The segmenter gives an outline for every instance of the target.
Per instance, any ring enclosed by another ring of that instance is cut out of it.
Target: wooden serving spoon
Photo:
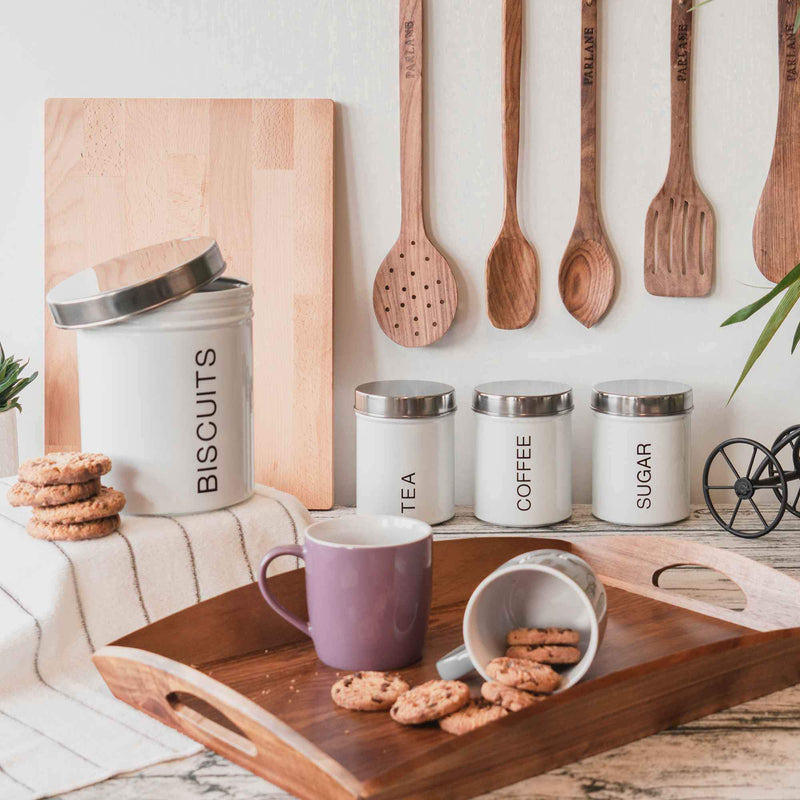
[[[488,257],[486,267],[486,283],[488,314],[492,325],[502,329],[518,329],[526,326],[534,316],[537,303],[539,272],[536,254],[520,228],[517,211],[517,187],[520,117],[520,92],[523,27],[522,16],[522,0],[503,0],[503,143],[505,194],[505,213],[502,229]]]
[[[794,25],[797,14],[798,0],[778,0],[780,87],[777,128],[771,164],[756,214],[753,231],[753,249],[758,268],[769,281],[778,282],[800,262],[800,64],[798,60],[798,34],[794,34]]]
[[[697,297],[708,295],[712,287],[714,270],[715,236],[715,222],[713,209],[697,183],[694,173],[691,152],[690,101],[693,13],[691,0],[672,0],[671,30],[671,149],[669,165],[664,183],[648,209],[645,226],[644,280],[647,291],[654,296]]]
[[[616,281],[616,265],[602,227],[597,197],[597,136],[598,22],[598,0],[582,0],[581,136],[581,168],[579,205],[575,226],[559,269],[559,290],[564,304],[571,314],[587,328],[591,327],[605,315],[613,299]]]
[[[424,223],[422,181],[423,145],[422,119],[423,95],[423,0],[400,0],[400,146],[402,219],[399,238],[380,266],[373,285],[373,307],[378,321],[385,334],[395,342],[407,347],[425,346],[439,340],[450,327],[456,312],[458,293],[454,276],[446,260],[428,239]]]

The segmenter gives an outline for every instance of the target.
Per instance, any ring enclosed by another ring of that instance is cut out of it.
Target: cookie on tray
[[[336,704],[345,709],[360,711],[381,711],[389,709],[402,694],[410,689],[409,684],[398,675],[394,675],[386,672],[370,671],[360,671],[343,677],[334,683],[331,690],[331,697]]]
[[[507,635],[507,645],[543,645],[547,644],[560,645],[578,645],[580,637],[578,631],[568,628],[551,627],[547,628],[517,628],[510,631]]]
[[[472,701],[461,709],[449,715],[439,719],[439,725],[442,730],[455,735],[463,735],[504,717],[510,713],[500,705],[495,705],[482,699]]]
[[[31,506],[35,508],[57,506],[91,498],[97,495],[101,487],[100,480],[96,478],[82,483],[64,484],[45,486],[39,486],[21,481],[14,484],[7,492],[7,500],[11,506]]]
[[[110,534],[118,529],[120,525],[120,518],[118,514],[102,519],[73,523],[63,523],[47,522],[31,518],[26,525],[26,530],[32,537],[51,541],[74,541],[100,538]]]
[[[101,487],[97,495],[88,499],[51,507],[34,508],[33,517],[41,522],[66,523],[75,523],[101,519],[109,517],[119,513],[124,507],[126,502],[125,495],[121,492],[109,487]]]
[[[490,661],[486,668],[488,675],[497,682],[519,689],[540,693],[549,693],[555,691],[560,684],[561,679],[558,673],[549,666],[523,659],[517,659],[505,657],[499,657]]]
[[[38,486],[47,486],[57,484],[70,484],[86,482],[110,472],[111,462],[109,457],[95,453],[56,452],[24,462],[19,469],[19,480],[28,483]]]
[[[494,681],[482,683],[481,696],[487,701],[502,707],[511,712],[516,712],[540,702],[548,696],[541,694],[534,694]]]
[[[581,660],[581,653],[577,647],[565,645],[515,645],[507,648],[506,656],[510,658],[525,659],[539,663],[555,665],[575,665]]]
[[[403,693],[393,705],[390,712],[392,719],[401,724],[408,725],[417,725],[436,720],[453,713],[467,704],[470,700],[469,687],[461,681],[449,680],[430,680]]]

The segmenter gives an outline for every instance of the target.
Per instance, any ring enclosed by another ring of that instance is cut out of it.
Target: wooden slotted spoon
[[[422,127],[423,75],[423,0],[400,0],[400,144],[402,220],[399,238],[380,266],[373,285],[373,306],[378,321],[385,334],[398,344],[408,347],[424,346],[439,340],[451,326],[457,307],[457,284],[447,261],[428,239],[423,217],[422,174],[423,135]]]
[[[715,222],[713,208],[698,186],[693,170],[691,150],[690,100],[692,38],[692,24],[695,14],[691,10],[692,0],[672,0],[671,34],[671,154],[665,182],[649,207],[645,225],[644,277],[647,291],[655,296],[694,297],[707,295],[712,287],[714,268]]]
[[[519,146],[521,62],[523,33],[522,0],[503,0],[503,144],[505,195],[505,213],[502,229],[488,257],[486,267],[486,285],[488,314],[492,325],[502,329],[518,329],[526,326],[532,319],[536,309],[539,279],[538,265],[535,251],[525,237],[519,225],[517,210],[517,181]]]
[[[780,87],[778,117],[772,161],[756,214],[753,231],[753,249],[758,268],[769,281],[778,282],[800,262],[800,71],[798,34],[793,33],[799,0],[778,0]]]
[[[597,197],[597,84],[599,75],[598,40],[598,0],[582,0],[581,35],[582,39],[581,100],[581,162],[579,207],[574,229],[559,270],[559,290],[564,304],[570,313],[587,328],[592,327],[604,316],[613,300],[616,282],[616,268],[613,255],[602,227]]]

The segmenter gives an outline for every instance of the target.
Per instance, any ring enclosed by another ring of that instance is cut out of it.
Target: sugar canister
[[[434,525],[450,519],[454,513],[454,437],[455,391],[452,386],[436,382],[405,380],[390,380],[362,384],[355,389],[355,408],[357,423],[357,511],[361,514],[385,514],[409,516]]]
[[[52,289],[47,301],[58,327],[77,329],[78,376],[82,449],[106,453],[114,464],[107,482],[126,493],[128,512],[136,514],[175,514],[205,512],[243,501],[254,491],[252,384],[252,288],[245,281],[218,277],[226,267],[215,240],[205,237],[191,237],[147,247],[74,274]]]
[[[601,519],[624,525],[657,525],[675,522],[688,517],[690,510],[690,419],[693,404],[693,390],[685,384],[658,380],[620,380],[597,384],[593,389],[591,403],[594,417],[592,495],[593,514]]]
[[[476,387],[473,394],[473,410],[475,414],[475,479],[474,502],[476,517],[493,524],[524,527],[548,525],[568,518],[572,512],[571,439],[572,390],[567,384],[532,380],[488,382]]]

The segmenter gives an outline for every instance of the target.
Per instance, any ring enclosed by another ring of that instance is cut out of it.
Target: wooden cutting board
[[[207,234],[217,239],[228,266],[225,274],[251,281],[254,291],[254,384],[256,481],[293,493],[310,509],[328,508],[333,504],[332,385],[334,103],[330,100],[200,99],[50,99],[45,109],[45,292],[72,273],[125,252],[176,237]],[[45,450],[79,450],[80,440],[75,333],[57,329],[45,311]]]

